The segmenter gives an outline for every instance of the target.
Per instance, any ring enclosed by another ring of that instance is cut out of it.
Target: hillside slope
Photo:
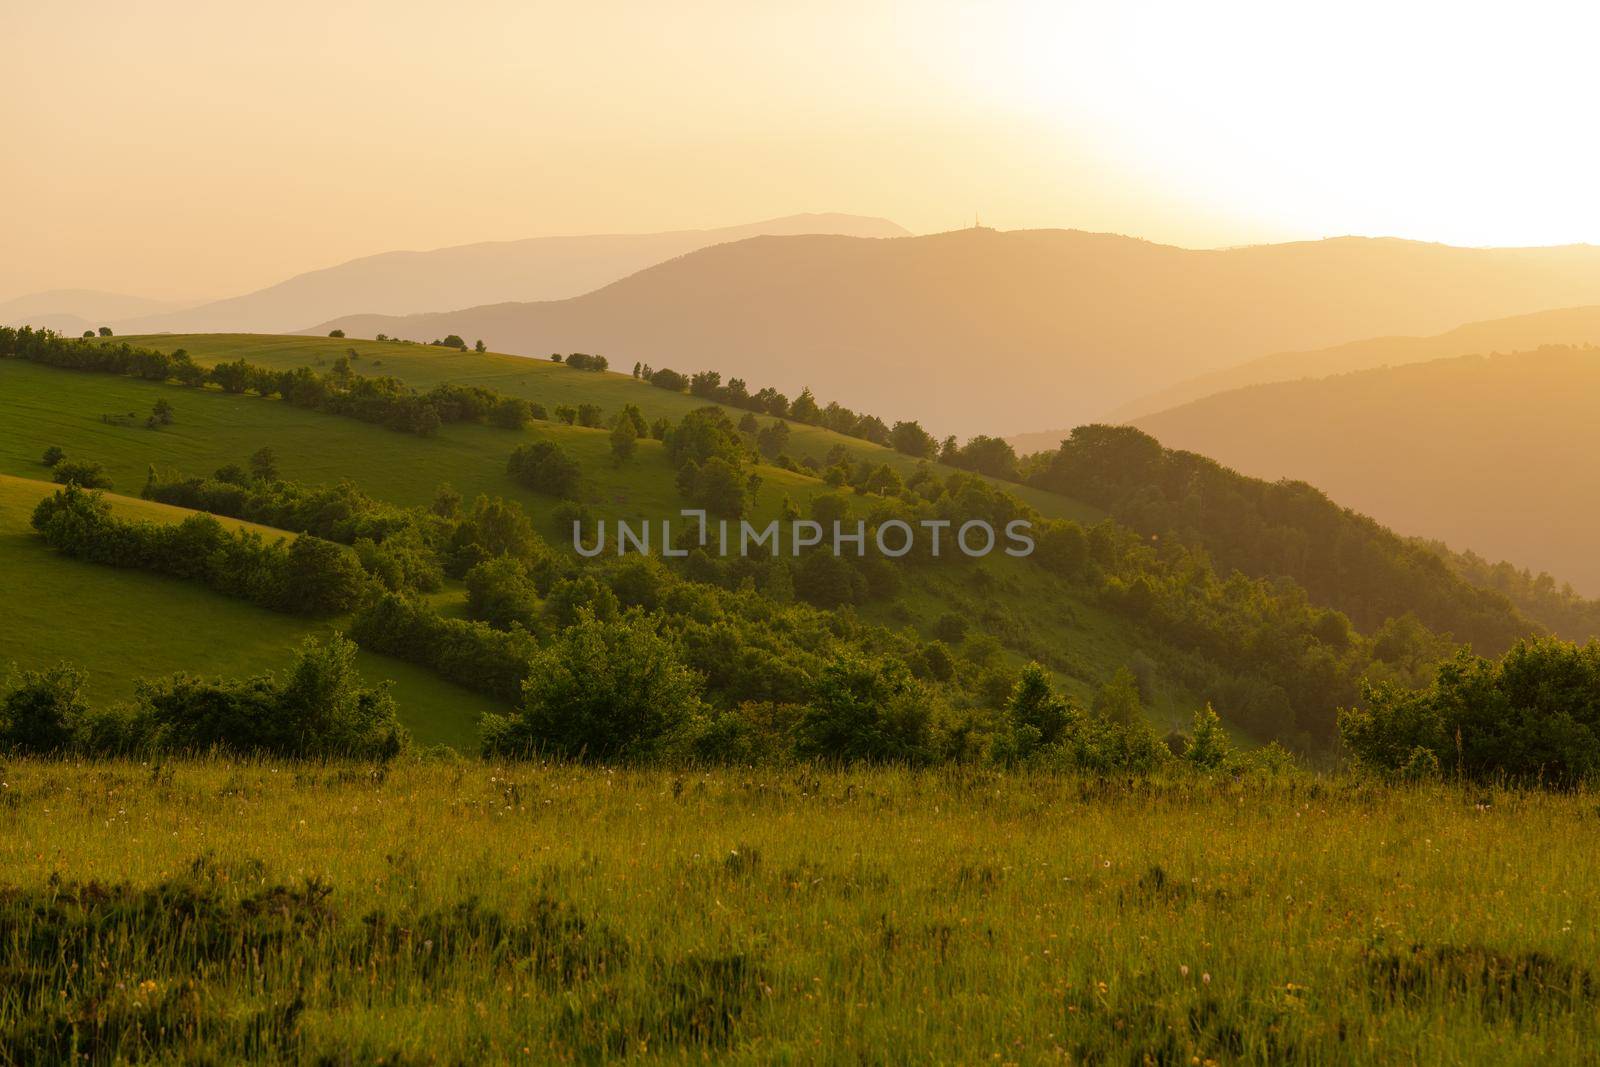
[[[34,505],[59,488],[51,483],[0,474],[0,589],[4,590],[6,624],[0,627],[0,676],[14,666],[37,669],[68,660],[86,671],[86,694],[94,701],[130,700],[137,681],[183,671],[210,676],[241,677],[286,667],[293,649],[308,636],[325,634],[338,626],[279,614],[216,594],[195,584],[138,571],[118,570],[65,557],[51,550],[28,526]],[[357,661],[367,682],[391,681],[403,721],[418,741],[471,748],[479,715],[499,708],[486,698],[442,680],[427,671],[388,656],[362,650]],[[110,495],[114,513],[126,518],[175,523],[193,512],[133,498]],[[222,518],[227,527],[250,526]],[[255,527],[271,537],[282,533]]]
[[[884,418],[919,418],[936,433],[1011,432],[1023,427],[1076,425],[1155,388],[1253,356],[1383,334],[1439,331],[1484,314],[1510,314],[1600,301],[1600,248],[1471,249],[1393,240],[1344,239],[1219,250],[1191,250],[1083,231],[970,231],[875,241],[838,237],[758,238],[708,249],[653,267],[593,293],[559,302],[495,304],[419,316],[346,316],[305,331],[324,334],[337,326],[353,336],[389,335],[427,341],[453,332],[501,351],[541,356],[556,350],[602,351],[618,366],[640,361],[681,370],[715,369],[794,393],[803,385]]]
[[[843,234],[866,238],[903,236],[907,232],[888,220],[838,214],[802,214],[731,227],[654,233],[558,236],[468,244],[425,251],[393,251],[300,274],[260,290],[173,313],[118,319],[118,332],[207,331],[287,332],[333,316],[359,312],[405,314],[506,300],[555,300],[579,295],[657,263],[707,246],[767,234]]]
[[[1469,356],[1314,380],[1262,385],[1223,393],[1134,421],[1167,446],[1199,452],[1256,477],[1301,479],[1401,532],[1443,540],[1454,546],[1555,574],[1592,596],[1600,591],[1600,500],[1589,488],[1595,455],[1600,455],[1600,349],[1548,348],[1533,352],[1492,357]]]
[[[1110,417],[1121,422],[1159,412],[1212,394],[1251,385],[1335,375],[1385,366],[1393,366],[1466,355],[1530,351],[1546,345],[1600,343],[1600,305],[1557,309],[1499,319],[1469,323],[1438,335],[1419,337],[1376,337],[1319,350],[1278,353],[1176,384],[1117,409]]]

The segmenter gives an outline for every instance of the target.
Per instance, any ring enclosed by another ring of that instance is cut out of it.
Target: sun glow
[[[1595,96],[1592,53],[1600,12],[1581,4],[1519,5],[1514,21],[1501,6],[1370,3],[1315,6],[1255,3],[1103,5],[1023,4],[974,16],[967,39],[974,60],[964,68],[972,89],[1106,155],[1120,167],[1219,219],[1234,219],[1290,234],[1389,234],[1471,245],[1600,241],[1600,209],[1592,191],[1600,147],[1587,129],[1587,108]]]

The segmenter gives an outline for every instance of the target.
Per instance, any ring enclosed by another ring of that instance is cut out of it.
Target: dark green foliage
[[[608,367],[608,361],[605,356],[576,352],[567,355],[564,361],[566,366],[571,369],[598,372],[605,371]]]
[[[269,674],[242,681],[206,681],[186,674],[141,686],[132,729],[145,746],[158,751],[201,754],[218,748],[236,753],[310,757],[393,758],[408,743],[387,688],[364,689],[354,663],[356,645],[337,635],[324,644],[309,639],[299,651],[287,677],[281,679]]]
[[[662,368],[649,375],[650,384],[660,388],[675,392],[683,392],[689,388],[689,379],[675,371],[666,368]]]
[[[798,752],[806,757],[847,762],[920,764],[933,756],[933,716],[934,696],[901,665],[892,661],[878,662],[845,653],[826,666],[814,685],[812,696],[798,726]]]
[[[350,553],[335,543],[312,536],[303,535],[295,538],[289,549],[281,578],[280,605],[298,613],[322,617],[349,611],[361,597],[366,585],[365,574],[358,560]]]
[[[512,755],[547,752],[565,757],[592,760],[647,760],[660,754],[672,734],[701,713],[700,680],[681,660],[675,641],[661,632],[656,622],[635,611],[615,621],[603,621],[586,611],[548,647],[540,649],[533,657],[520,711],[516,715],[489,717],[484,723],[484,747],[487,754]]]
[[[84,680],[81,672],[64,663],[44,671],[26,671],[13,683],[0,705],[0,751],[10,751],[26,754],[61,754],[71,748],[88,709],[81,695]]]
[[[525,512],[517,505],[498,498],[479,496],[475,501],[471,512],[457,522],[449,534],[444,550],[447,573],[459,578],[477,564],[503,555],[532,563],[546,558],[548,551]]]
[[[470,618],[482,621],[497,629],[507,630],[516,623],[531,630],[536,627],[539,611],[538,591],[522,563],[510,557],[501,556],[476,565],[466,573],[467,599],[467,612]]]
[[[896,451],[918,458],[931,459],[937,456],[939,448],[938,442],[915,421],[896,422],[890,432],[890,444]]]
[[[1007,703],[1006,713],[1015,725],[1032,730],[1041,744],[1053,744],[1060,740],[1068,720],[1068,706],[1054,693],[1047,674],[1038,663],[1030,663],[1024,667]]]
[[[58,446],[51,446],[46,448],[42,456],[42,463],[47,467],[53,467],[62,461],[66,455],[64,449]]]
[[[111,487],[111,482],[101,464],[87,461],[76,461],[63,459],[57,462],[52,469],[53,480],[59,484],[76,486],[88,489],[107,489]]]
[[[1222,574],[1235,570],[1257,577],[1288,576],[1301,584],[1314,602],[1340,610],[1365,631],[1410,611],[1431,628],[1483,649],[1498,651],[1536,630],[1501,594],[1474,587],[1453,573],[1442,558],[1422,543],[1405,540],[1370,519],[1337,506],[1312,486],[1296,482],[1270,483],[1244,476],[1196,454],[1165,449],[1154,439],[1131,427],[1088,426],[1075,429],[1057,452],[1032,457],[1027,481],[1042,488],[1065,493],[1107,509],[1117,521],[1144,534],[1205,548]]]
[[[426,667],[463,687],[501,699],[508,704],[518,701],[536,643],[527,632],[501,632],[481,622],[443,617],[424,603],[388,593],[368,605],[352,619],[348,632],[362,647]]]
[[[70,485],[37,505],[32,524],[52,547],[68,555],[107,565],[148,570],[202,583],[226,595],[250,600],[272,609],[296,614],[329,615],[350,611],[365,593],[366,582],[357,559],[334,544],[309,535],[300,535],[290,546],[281,541],[269,542],[253,531],[228,532],[210,515],[198,514],[176,524],[115,520],[101,495]]]
[[[1547,638],[1520,641],[1496,661],[1463,652],[1439,667],[1433,683],[1426,689],[1408,690],[1388,682],[1366,688],[1366,707],[1343,711],[1338,721],[1342,738],[1357,763],[1394,774],[1426,764],[1476,780],[1501,779],[1571,786],[1594,778],[1600,770],[1600,641],[1579,645]]]
[[[565,449],[558,444],[548,441],[536,441],[519,445],[507,460],[507,473],[520,484],[536,491],[565,499],[575,498],[581,477],[581,469],[577,460]]]

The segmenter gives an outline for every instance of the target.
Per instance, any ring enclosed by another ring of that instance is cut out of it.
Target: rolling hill
[[[836,634],[866,623],[914,658],[927,655],[955,670],[966,706],[994,707],[1015,671],[1030,659],[1046,664],[1064,690],[1090,702],[1125,669],[1134,674],[1144,714],[1167,729],[1179,724],[1203,701],[1213,701],[1234,727],[1256,738],[1281,738],[1310,752],[1327,750],[1334,708],[1358,699],[1362,676],[1414,680],[1450,646],[1417,622],[1394,628],[1382,620],[1400,608],[1347,599],[1340,583],[1300,585],[1301,561],[1262,559],[1257,581],[1212,568],[1209,541],[1232,497],[1198,501],[1209,517],[1156,539],[1134,525],[1103,522],[1104,513],[1052,482],[1030,486],[1000,483],[1001,492],[1078,523],[1048,526],[1054,548],[1033,559],[992,557],[958,566],[915,564],[857,575],[844,600],[821,601],[801,559],[751,573],[742,561],[683,565],[688,581],[756,597],[756,614],[823,608]],[[279,392],[226,392],[220,380],[202,388],[10,357],[0,362],[7,417],[0,421],[0,471],[38,478],[42,448],[58,444],[75,460],[101,463],[122,492],[144,483],[152,467],[168,483],[241,462],[264,444],[275,449],[280,476],[302,486],[346,479],[379,500],[406,505],[429,504],[444,481],[471,499],[480,493],[520,503],[550,543],[564,546],[572,534],[556,497],[527,489],[508,475],[506,457],[522,443],[553,442],[569,453],[581,472],[577,496],[593,517],[652,519],[673,516],[687,503],[663,443],[641,439],[631,460],[613,459],[608,431],[537,420],[520,430],[469,421],[447,421],[423,436],[279,398]],[[395,342],[252,336],[180,336],[154,339],[211,367],[241,359],[261,368],[331,374],[352,349],[349,368],[360,376],[392,376],[424,389],[429,383],[477,384],[548,405],[592,403],[606,415],[635,403],[651,418],[679,419],[703,401],[614,373],[594,373],[551,362]],[[808,458],[842,449],[857,469],[884,464],[918,479],[893,489],[836,492],[823,477],[753,459],[748,515],[760,523],[779,515],[790,501],[802,516],[829,497],[853,517],[928,507],[988,515],[1003,499],[957,481],[939,485],[953,471],[812,426],[795,426],[789,454]],[[1453,602],[1477,614],[1469,626],[1493,646],[1539,628],[1503,598],[1479,596],[1436,562],[1416,573],[1418,605]],[[1294,508],[1270,521],[1273,542],[1291,548],[1310,513]],[[745,661],[734,649],[702,645],[701,669],[722,673]],[[454,616],[471,611],[459,585],[431,595],[434,607]],[[159,400],[170,402],[176,421],[150,430],[138,418]],[[628,573],[625,564],[578,564],[609,582]],[[1382,531],[1374,530],[1359,549],[1390,555]],[[123,351],[122,339],[82,344],[85,357],[98,348]],[[1359,554],[1351,558],[1365,580],[1378,580]],[[749,678],[774,678],[770,663]]]
[[[1277,353],[1179,383],[1116,409],[1110,417],[1118,421],[1129,421],[1227,390],[1271,382],[1323,377],[1385,366],[1393,366],[1466,355],[1529,351],[1546,345],[1600,343],[1600,305],[1556,309],[1463,325],[1441,334],[1421,337],[1405,336],[1372,338],[1318,350]],[[1037,445],[1033,435],[1025,435],[1027,445]]]
[[[14,666],[37,669],[68,660],[85,670],[87,697],[98,702],[132,698],[137,681],[179,672],[240,677],[285,668],[292,650],[308,636],[323,635],[338,626],[277,614],[176,579],[73,560],[51,551],[29,528],[33,506],[58,488],[49,482],[0,474],[0,588],[4,589],[6,625],[0,628],[0,673]],[[497,707],[485,697],[449,683],[412,664],[364,650],[357,657],[367,682],[391,681],[404,723],[420,743],[471,747],[479,715]],[[176,523],[193,512],[114,494],[108,498],[119,517]],[[270,537],[282,533],[255,527]],[[225,526],[249,526],[223,519]],[[36,464],[30,474],[47,473]]]
[[[1169,446],[1198,452],[1255,477],[1301,479],[1403,533],[1442,540],[1453,546],[1557,575],[1591,596],[1600,593],[1600,501],[1591,488],[1594,457],[1600,453],[1600,348],[1549,347],[1532,352],[1495,356],[1466,356],[1310,380],[1261,385],[1229,391],[1135,420],[1135,424]]]
[[[395,251],[369,256],[295,276],[264,289],[170,313],[121,317],[115,324],[119,332],[233,331],[288,332],[333,316],[358,312],[402,314],[507,300],[554,300],[579,295],[662,261],[712,245],[767,234],[842,234],[868,238],[905,236],[906,231],[888,220],[838,214],[802,214],[731,227],[654,233],[558,236],[468,244],[425,251]]]
[[[978,229],[881,241],[832,236],[767,237],[716,246],[653,267],[592,293],[565,301],[496,304],[415,316],[351,315],[321,323],[307,334],[341,328],[352,336],[390,335],[426,341],[452,333],[527,356],[570,350],[603,352],[619,367],[636,361],[688,371],[712,368],[792,393],[804,385],[887,419],[918,418],[937,433],[1010,432],[1021,426],[1073,425],[1171,382],[1270,352],[1321,346],[1379,334],[1435,332],[1479,316],[1600,302],[1600,248],[1470,249],[1403,241],[1353,238],[1218,250],[1189,250],[1112,235],[1057,230],[1000,232]]]

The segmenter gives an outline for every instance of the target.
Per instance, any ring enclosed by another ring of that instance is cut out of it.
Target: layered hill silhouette
[[[572,350],[602,352],[617,366],[639,361],[680,370],[713,369],[792,392],[807,384],[818,394],[892,418],[919,417],[936,432],[1005,432],[1028,426],[1071,426],[1182,378],[1224,368],[1243,358],[1385,334],[1438,332],[1475,317],[1600,302],[1600,248],[1470,249],[1388,239],[1352,238],[1217,250],[1190,250],[1119,236],[1060,230],[998,231],[977,229],[876,241],[842,237],[764,237],[705,249],[651,268],[594,292],[567,301],[493,304],[419,316],[346,315],[303,331],[395,336],[424,341],[455,333],[502,351],[533,355]]]
[[[91,289],[53,289],[24,295],[0,302],[0,326],[32,325],[71,335],[121,321],[176,311],[186,306],[183,302],[161,300]]]
[[[1600,344],[1600,305],[1557,309],[1486,321],[1472,322],[1438,335],[1371,338],[1319,350],[1277,353],[1175,384],[1111,412],[1114,420],[1125,421],[1168,409],[1215,393],[1256,384],[1327,376],[1384,366],[1393,366],[1463,355],[1529,351],[1550,344]]]
[[[1600,452],[1600,348],[1553,346],[1527,353],[1451,358],[1318,379],[1260,385],[1219,394],[1133,421],[1167,446],[1198,452],[1254,477],[1303,479],[1340,501],[1403,533],[1427,537],[1560,576],[1591,596],[1600,591],[1600,496],[1593,488],[1594,459]]]
[[[301,274],[261,290],[175,312],[118,322],[119,332],[288,332],[332,316],[357,312],[404,314],[496,301],[561,299],[588,292],[651,265],[714,244],[768,234],[844,234],[862,237],[903,237],[907,231],[885,219],[837,214],[801,214],[732,227],[654,233],[559,236],[469,244],[426,251],[392,251]]]

